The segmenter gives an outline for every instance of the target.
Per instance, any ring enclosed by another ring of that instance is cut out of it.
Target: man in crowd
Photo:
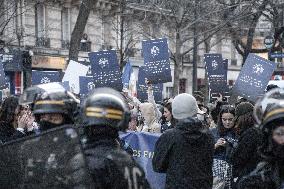
[[[161,135],[156,144],[153,160],[153,167],[156,172],[166,173],[166,184],[165,188],[176,188],[181,189],[185,188],[196,189],[211,189],[213,180],[212,174],[212,170],[214,146],[213,138],[211,134],[209,134],[208,130],[203,127],[201,123],[197,118],[198,108],[195,98],[189,94],[184,93],[175,97],[172,103],[172,111],[174,118],[178,120],[178,122],[175,128],[168,130]]]

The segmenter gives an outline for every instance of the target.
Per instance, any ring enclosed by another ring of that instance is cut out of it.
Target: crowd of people
[[[135,161],[131,156],[132,152],[131,147],[119,138],[119,131],[145,132],[161,134],[156,144],[154,156],[152,161],[154,172],[166,173],[166,179],[165,188],[214,189],[284,189],[284,90],[273,86],[268,86],[266,94],[255,103],[240,97],[236,102],[229,104],[228,99],[220,95],[214,102],[206,104],[202,93],[196,91],[193,95],[184,93],[165,100],[160,104],[155,103],[152,85],[146,80],[148,87],[148,102],[141,102],[135,97],[128,94],[126,90],[120,92],[107,88],[100,88],[93,90],[85,100],[81,103],[75,95],[65,89],[58,83],[45,84],[28,88],[20,97],[10,96],[3,101],[0,111],[0,141],[4,146],[11,141],[33,135],[38,135],[51,129],[60,127],[67,124],[73,125],[79,129],[83,129],[84,151],[89,171],[93,179],[95,188],[150,188],[143,169]]]

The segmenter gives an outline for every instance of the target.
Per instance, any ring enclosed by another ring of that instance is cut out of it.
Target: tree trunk
[[[84,33],[85,27],[87,23],[90,12],[90,11],[93,6],[92,5],[96,2],[93,0],[82,0],[82,2],[80,6],[79,13],[77,17],[76,23],[72,32],[71,36],[69,52],[69,61],[72,60],[77,61],[80,48],[80,44],[83,33]]]
[[[205,98],[205,100],[204,98],[206,104],[208,103],[210,99],[209,94],[209,85],[208,76],[206,72],[206,69],[205,71],[205,95],[204,93]],[[210,39],[208,39],[204,41],[205,47],[205,53],[209,53],[210,51]]]
[[[174,96],[178,95],[179,91],[179,85],[180,75],[182,71],[182,62],[181,47],[182,45],[180,37],[179,32],[177,32],[176,37],[176,51],[175,56],[174,73],[174,79],[173,90],[173,94]]]

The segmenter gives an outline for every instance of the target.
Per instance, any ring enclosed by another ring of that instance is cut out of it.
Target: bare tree
[[[69,60],[73,60],[77,61],[80,48],[80,44],[88,19],[90,12],[93,7],[93,6],[96,1],[97,0],[82,0],[76,22],[73,30],[71,36],[69,52]]]
[[[225,11],[222,18],[233,17],[237,14],[247,15],[245,19],[236,21],[228,22],[227,21],[226,30],[231,36],[233,40],[234,45],[239,54],[243,57],[243,63],[244,63],[249,53],[264,53],[270,51],[265,48],[257,48],[253,47],[254,40],[257,35],[256,31],[258,23],[263,16],[272,24],[271,33],[273,33],[275,41],[271,50],[272,51],[282,50],[281,49],[280,43],[282,39],[282,35],[280,35],[284,32],[283,21],[283,7],[283,3],[271,0],[255,1],[256,0],[247,1],[242,7],[232,7],[232,5],[236,2],[234,0],[230,0],[225,3],[218,1],[224,6],[229,6],[233,8],[231,8],[230,11]]]
[[[218,17],[232,8],[230,7],[238,7],[242,5],[242,2],[235,3],[234,5],[228,6],[222,6],[215,0],[214,1],[208,0],[196,1],[198,0],[190,1],[184,0],[172,1],[162,0],[151,4],[148,2],[144,4],[145,8],[162,16],[161,22],[173,31],[174,34],[166,36],[174,43],[174,47],[170,49],[172,59],[174,63],[174,85],[173,94],[176,95],[179,91],[179,81],[182,70],[182,59],[189,53],[194,52],[194,61],[192,62],[194,66],[193,73],[195,79],[192,86],[196,85],[196,66],[197,62],[196,58],[197,46],[207,41],[215,35],[223,31],[227,22],[231,22],[245,18],[244,14],[237,14],[233,17],[228,17],[225,19],[221,19]]]
[[[117,51],[118,49],[119,57],[119,61],[120,69],[122,70],[125,65],[128,58],[136,53],[134,48],[136,44],[140,42],[138,35],[137,37],[137,32],[135,29],[135,19],[133,16],[133,11],[127,7],[128,3],[130,3],[126,0],[120,0],[118,8],[118,12],[114,12],[114,14],[109,16],[117,18],[112,23],[112,29],[115,31],[116,35],[116,41],[115,39],[116,47]]]

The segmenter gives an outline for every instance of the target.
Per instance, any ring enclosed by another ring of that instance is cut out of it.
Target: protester
[[[87,143],[84,149],[87,161],[94,183],[94,188],[108,189],[113,188],[123,189],[128,188],[149,188],[144,172],[136,162],[132,159],[133,158],[120,148],[118,140],[118,131],[126,129],[130,118],[130,113],[127,105],[121,94],[110,88],[98,88],[93,91],[86,100],[83,106],[85,133],[87,137]]]
[[[168,129],[174,128],[176,124],[176,120],[177,119],[173,118],[172,113],[172,104],[173,103],[169,102],[164,105],[163,114],[164,119],[165,117],[165,123],[164,121],[161,125],[161,131],[162,133]]]
[[[130,117],[131,117],[128,128],[129,131],[137,131],[138,122],[137,118],[138,120],[137,109],[135,108],[131,110],[130,111]]]
[[[229,163],[229,159],[232,149],[236,142],[236,136],[233,126],[234,128],[234,122],[233,122],[235,115],[235,109],[233,106],[227,105],[223,105],[225,106],[222,106],[218,117],[218,121],[217,128],[215,128],[211,129],[212,135],[213,133],[215,143],[214,162],[213,168],[214,184],[213,189],[218,188],[230,188],[231,184],[231,166]]]
[[[154,105],[151,103],[143,103],[139,106],[143,119],[144,117],[144,124],[142,130],[142,131],[147,132],[156,133],[160,133],[161,131],[160,125],[159,124],[157,120],[156,121],[155,110]]]
[[[261,145],[262,139],[262,135],[259,129],[255,127],[255,121],[253,115],[253,105],[248,102],[241,102],[236,108],[235,123],[235,127],[236,133],[238,137],[238,144],[236,148],[234,148],[231,157],[231,161],[233,168],[233,177],[236,183],[239,178],[250,173],[256,166],[260,162],[260,157],[257,151],[258,147]]]
[[[238,187],[240,189],[250,189],[254,188],[263,189],[284,189],[284,108],[283,104],[284,100],[284,89],[274,89],[268,93],[261,99],[260,99],[255,108],[256,115],[256,119],[260,125],[263,135],[262,142],[260,147],[259,152],[261,156],[261,161],[253,171],[239,180]],[[268,104],[265,107],[264,104]]]
[[[14,135],[18,136],[22,135],[21,132],[16,130],[18,123],[20,108],[18,102],[18,98],[16,97],[12,96],[7,98],[6,98],[2,104],[0,112],[0,140],[3,144],[4,143],[10,140],[10,138]]]
[[[172,129],[165,131],[158,140],[155,146],[154,156],[152,162],[154,171],[162,173],[166,173],[166,182],[165,187],[166,189],[173,188],[183,189],[184,188],[193,188],[212,189],[212,168],[214,145],[212,136],[207,130],[203,128],[201,123],[197,118],[198,107],[195,99],[192,95],[184,93],[175,97],[172,103],[172,110],[173,116],[177,121],[176,127]]]

